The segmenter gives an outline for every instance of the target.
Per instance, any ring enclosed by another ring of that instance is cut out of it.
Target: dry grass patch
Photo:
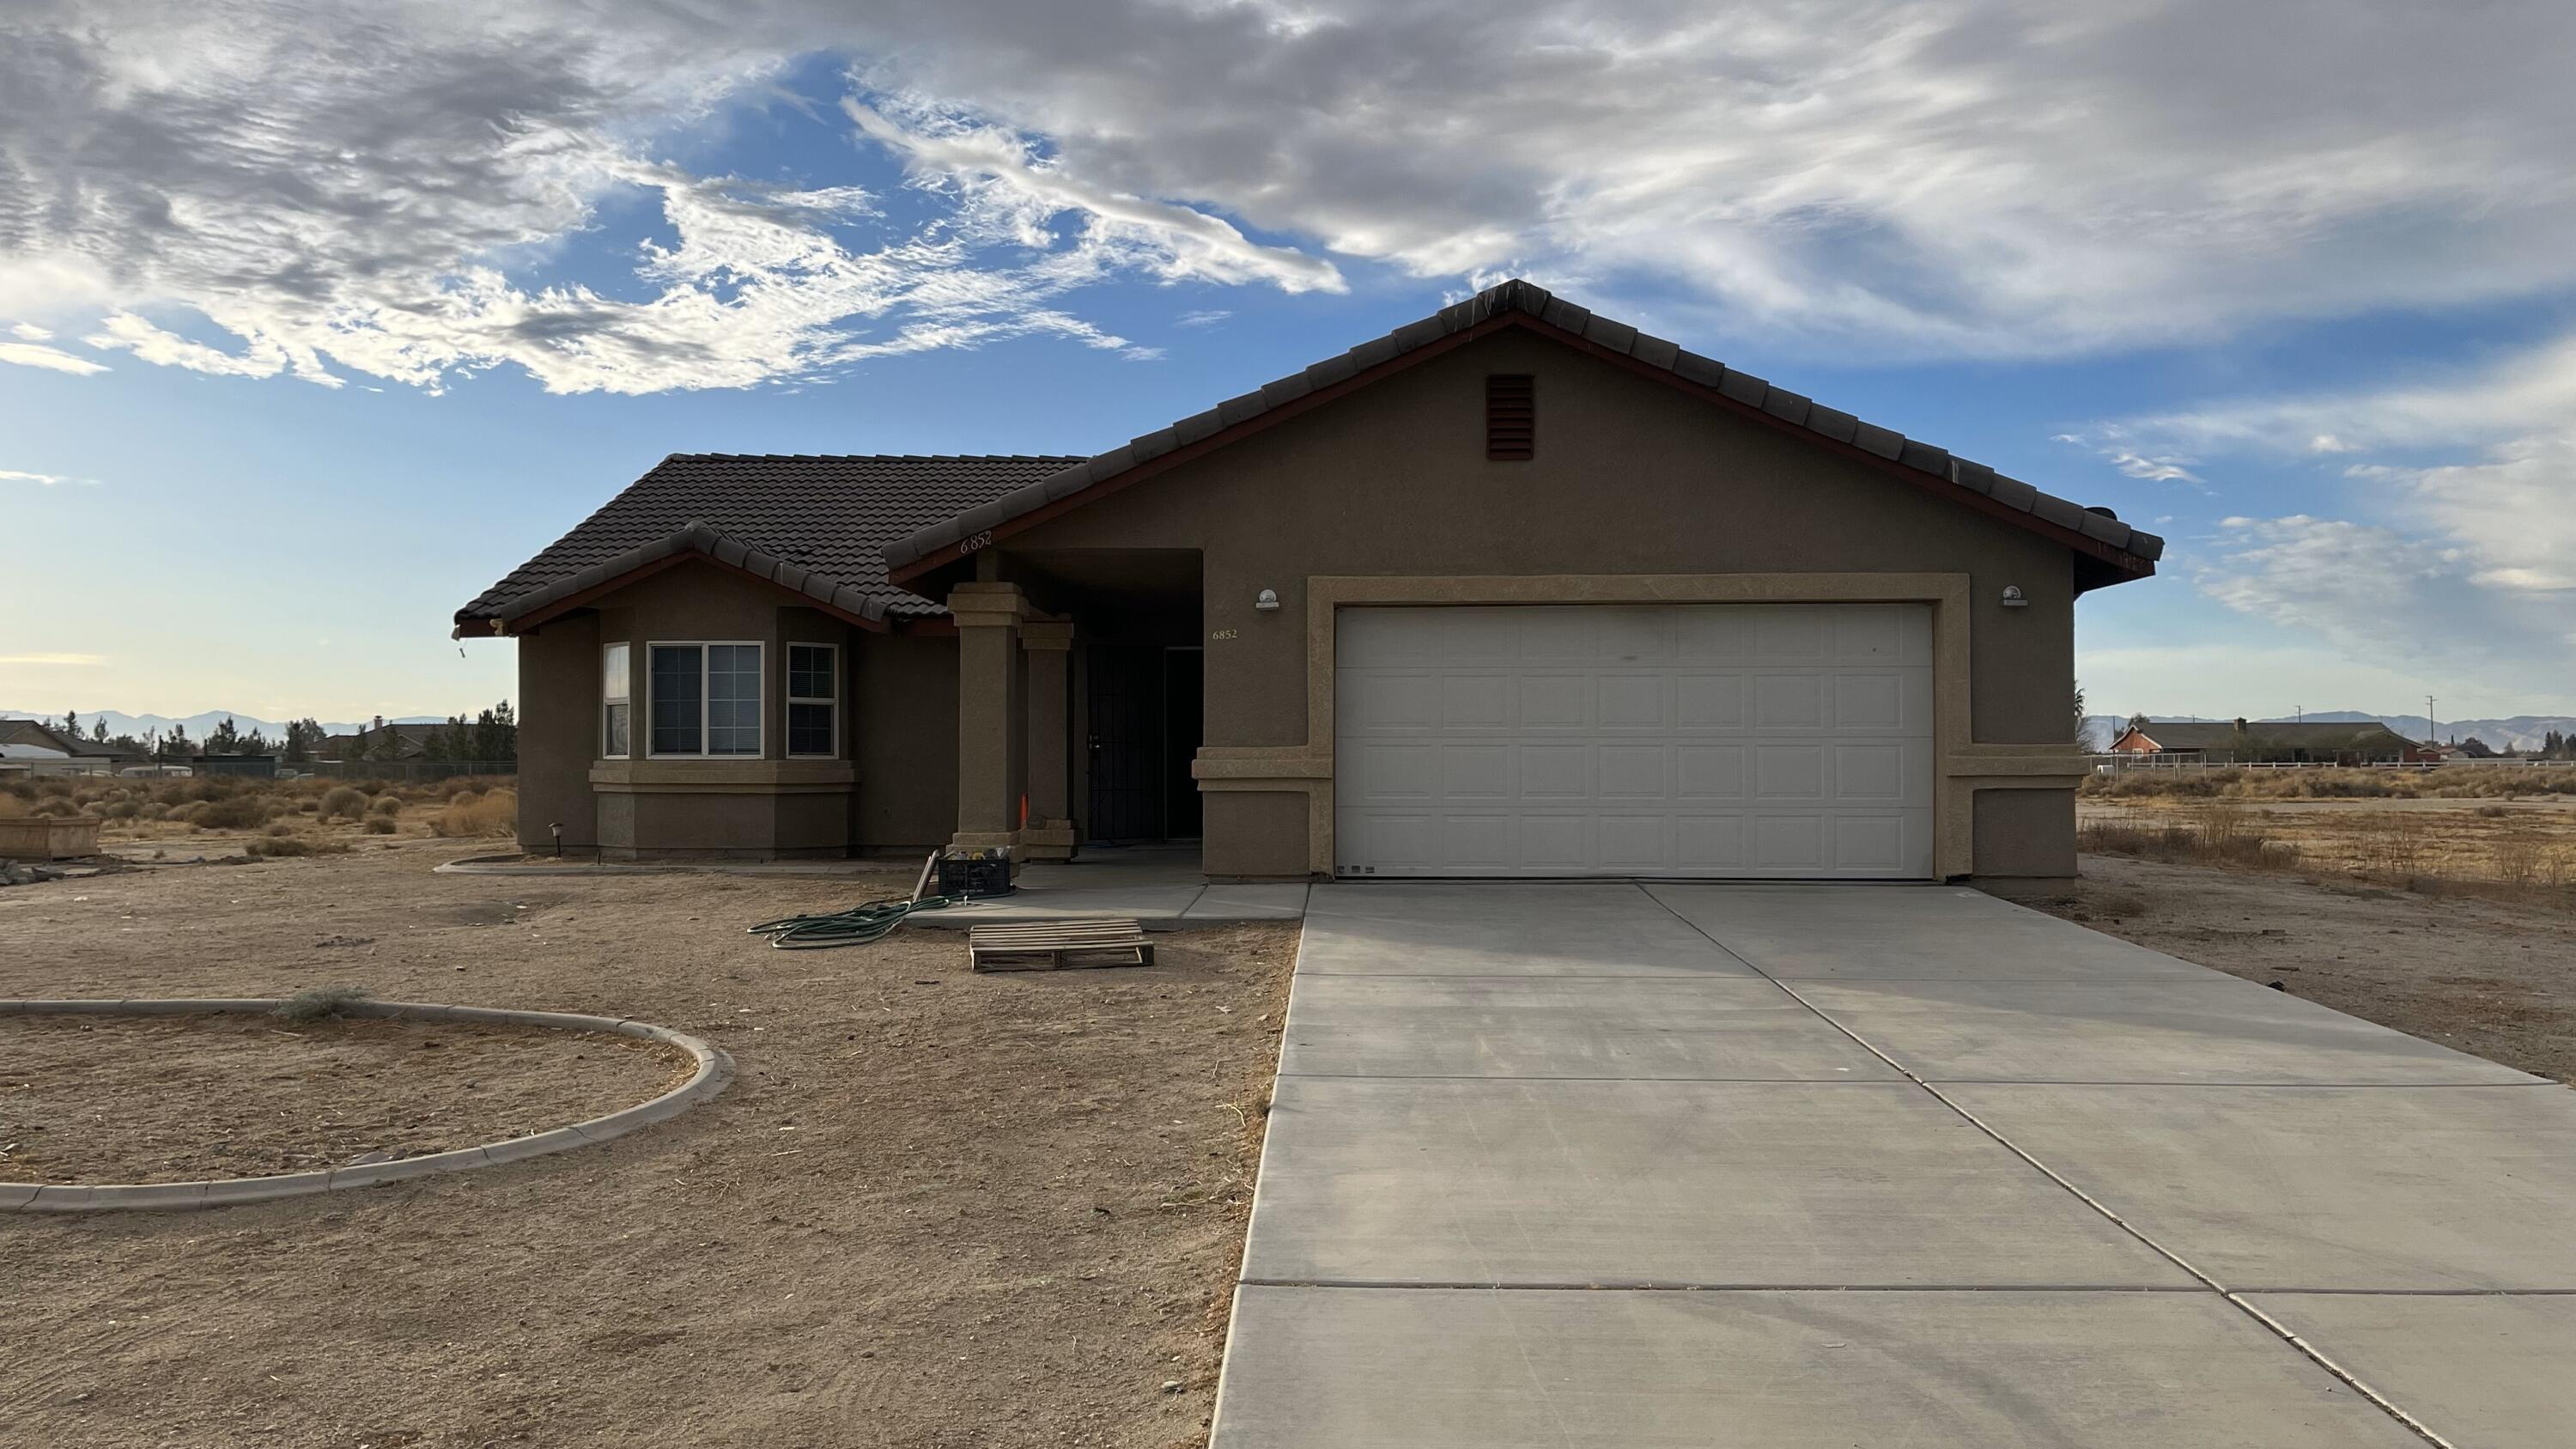
[[[431,833],[443,838],[509,837],[515,833],[517,820],[517,799],[514,789],[495,788],[486,792],[465,791],[451,799],[430,821]]]
[[[2452,894],[2576,909],[2576,811],[2533,805],[2384,806],[2289,803],[2277,808],[2224,798],[2119,809],[2088,808],[2078,831],[2081,850],[2170,862],[2338,876],[2425,894]]]
[[[2143,801],[2224,798],[2247,800],[2348,799],[2509,799],[2528,796],[2576,796],[2576,765],[2537,762],[2529,766],[2461,766],[2429,768],[2306,768],[2284,769],[2202,768],[2124,770],[2086,776],[2079,793],[2090,799]]]

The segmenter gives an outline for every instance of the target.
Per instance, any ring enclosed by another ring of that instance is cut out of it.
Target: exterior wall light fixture
[[[2020,586],[2008,585],[2002,590],[2001,605],[2007,608],[2026,608],[2029,602]]]
[[[1282,606],[1275,590],[1264,587],[1257,595],[1254,606],[1256,610],[1265,612],[1276,611]]]

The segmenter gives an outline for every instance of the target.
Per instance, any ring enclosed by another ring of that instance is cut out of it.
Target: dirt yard
[[[959,932],[908,931],[872,948],[773,952],[740,932],[750,922],[887,893],[893,877],[857,886],[775,877],[498,878],[431,874],[467,842],[374,840],[345,853],[248,864],[161,867],[0,891],[0,995],[287,995],[318,984],[361,984],[380,997],[631,1014],[714,1040],[735,1055],[741,1076],[722,1097],[680,1118],[597,1148],[394,1186],[206,1212],[1,1218],[0,1440],[37,1445],[454,1445],[1173,1446],[1199,1442],[1208,1416],[1296,934],[1286,925],[1165,936],[1153,969],[970,976]]]
[[[2281,982],[2293,995],[2536,1074],[2576,1084],[2576,917],[2551,908],[2401,891],[2355,882],[2087,854],[2081,880],[1997,887],[1996,894],[2149,947],[2257,982]]]
[[[0,1017],[0,1181],[138,1183],[294,1173],[370,1160],[414,1157],[542,1131],[635,1105],[681,1084],[695,1068],[686,1052],[613,1034],[376,1019],[287,1024],[265,1014],[221,1014],[190,1018]]]

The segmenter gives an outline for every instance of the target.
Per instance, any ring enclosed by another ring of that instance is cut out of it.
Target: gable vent
[[[1486,378],[1486,439],[1487,459],[1497,461],[1522,461],[1534,458],[1535,430],[1535,397],[1534,376],[1527,374],[1493,374]]]

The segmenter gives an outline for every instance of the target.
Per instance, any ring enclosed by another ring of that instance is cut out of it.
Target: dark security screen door
[[[1162,697],[1163,651],[1159,646],[1095,645],[1088,650],[1088,740],[1090,771],[1088,836],[1101,840],[1145,840],[1162,836]]]

